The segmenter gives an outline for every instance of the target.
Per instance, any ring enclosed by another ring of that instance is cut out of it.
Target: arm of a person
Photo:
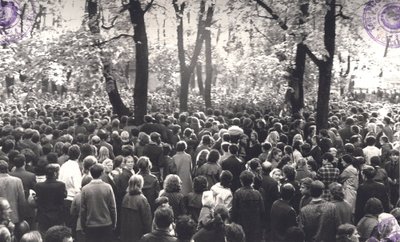
[[[143,223],[144,227],[143,225],[144,230],[143,233],[144,234],[151,232],[152,218],[151,209],[149,204],[147,200],[145,200],[142,204],[141,212],[141,216]]]
[[[87,211],[86,196],[85,192],[82,191],[81,196],[80,214],[81,222],[81,226],[83,231],[87,230],[86,229],[86,221]]]
[[[23,187],[22,182],[20,179],[17,185],[17,189],[18,205],[18,213],[20,217],[20,218],[22,222],[22,218],[24,218],[24,211],[26,203],[26,200],[24,191]]]
[[[110,202],[109,206],[110,214],[112,222],[112,226],[114,230],[115,229],[117,220],[117,215],[116,202],[114,194],[112,189],[110,185],[110,193],[109,198],[110,196]]]

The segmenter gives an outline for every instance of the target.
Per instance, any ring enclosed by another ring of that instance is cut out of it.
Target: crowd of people
[[[43,241],[47,242],[76,241],[98,242],[129,241],[261,242],[364,241],[400,241],[399,164],[400,136],[400,113],[389,106],[383,111],[367,105],[357,107],[344,103],[336,103],[329,112],[329,128],[317,130],[315,113],[306,110],[301,114],[286,116],[271,110],[238,112],[210,110],[187,113],[157,113],[146,115],[141,126],[137,126],[133,117],[112,115],[111,110],[100,104],[73,106],[66,108],[55,105],[44,105],[40,107],[6,107],[1,110],[0,153],[0,241]]]

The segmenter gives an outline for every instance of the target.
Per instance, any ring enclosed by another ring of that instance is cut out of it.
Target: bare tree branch
[[[266,35],[256,27],[254,23],[253,24],[254,29],[255,27],[256,32],[257,32],[263,36],[265,38],[271,43],[273,43],[273,41]]]
[[[119,35],[114,37],[110,39],[97,43],[96,43],[91,46],[95,46],[100,47],[100,46],[112,41],[115,40],[119,39],[123,37],[127,37],[134,38],[134,36],[133,35],[125,34],[121,34]]]
[[[342,11],[343,9],[343,5],[339,4],[336,4],[335,7],[339,7],[338,13],[339,11],[339,13],[334,16],[337,17],[342,17],[344,19],[352,19],[350,16],[344,15]]]
[[[116,20],[119,18],[119,15],[116,16],[112,19],[111,24],[110,26],[105,26],[104,22],[104,18],[102,18],[102,22],[103,22],[101,27],[104,29],[108,30],[112,29],[115,25]]]
[[[154,0],[151,0],[150,3],[148,3],[143,12],[145,13],[153,6]]]
[[[305,50],[307,54],[314,63],[319,67],[322,63],[322,61],[315,56],[309,48],[309,47],[305,45]]]
[[[256,2],[270,14],[272,19],[277,20],[279,25],[283,30],[287,30],[288,28],[288,27],[284,21],[270,8],[267,4],[262,1],[264,0],[256,0]]]

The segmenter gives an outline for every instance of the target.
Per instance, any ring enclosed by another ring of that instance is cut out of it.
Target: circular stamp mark
[[[38,13],[38,5],[36,0],[0,0],[0,44],[8,44],[16,42],[29,35],[30,35],[32,29],[35,22],[36,17]]]
[[[378,43],[382,45],[387,46],[390,48],[400,48],[400,0],[369,0],[365,5],[363,13],[363,24],[369,36]]]

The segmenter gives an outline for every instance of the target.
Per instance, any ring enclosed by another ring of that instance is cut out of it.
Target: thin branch
[[[103,25],[102,23],[102,28],[108,30],[112,29],[115,25],[116,20],[119,18],[119,15],[116,16],[112,19],[111,24],[110,26],[105,26],[104,23],[104,18],[102,19]]]
[[[273,17],[260,15],[258,12],[257,17],[268,19],[275,19]]]
[[[253,27],[254,27],[256,31],[269,41],[271,43],[273,43],[273,41],[265,34],[258,29],[254,24],[253,22]]]
[[[151,0],[147,5],[144,10],[143,12],[144,14],[152,7],[154,0]]]
[[[110,39],[97,43],[96,43],[91,46],[96,46],[98,47],[107,43],[111,41],[119,39],[123,37],[127,37],[134,38],[134,36],[133,35],[125,34],[121,34],[119,35],[114,37]]]
[[[343,5],[339,4],[335,4],[335,7],[339,7],[338,13],[339,11],[339,13],[334,16],[337,17],[342,17],[344,19],[351,19],[351,17],[349,16],[344,15],[342,11],[343,9]]]
[[[305,45],[305,49],[306,53],[315,64],[319,67],[322,63],[322,61],[316,57],[308,47],[308,46]]]
[[[257,3],[269,13],[274,20],[278,21],[279,26],[284,30],[287,30],[288,28],[288,27],[284,21],[271,9],[268,5],[261,0],[256,0]]]

